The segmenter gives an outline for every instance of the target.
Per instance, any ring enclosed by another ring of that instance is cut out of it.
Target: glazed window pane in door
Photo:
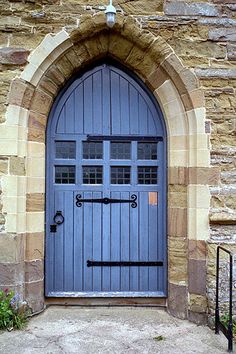
[[[46,251],[46,297],[159,297],[166,296],[167,271],[166,252],[166,145],[164,121],[159,108],[143,84],[126,71],[112,64],[104,63],[93,68],[74,79],[62,92],[54,104],[47,129],[47,176]],[[64,222],[56,227],[51,227],[54,223],[54,217],[59,209],[64,218]]]

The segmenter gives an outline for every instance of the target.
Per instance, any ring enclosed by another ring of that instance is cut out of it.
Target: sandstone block
[[[8,173],[8,159],[4,158],[1,158],[0,161],[0,175],[4,175]]]
[[[187,289],[185,286],[181,286],[170,283],[169,286],[168,303],[168,307],[169,311],[173,316],[177,316],[179,318],[186,319],[187,317]]]
[[[14,105],[20,106],[24,108],[29,108],[30,103],[34,92],[34,88],[29,84],[26,83],[22,80],[17,78],[12,81],[8,98],[8,103]]]
[[[168,235],[170,236],[187,237],[187,209],[185,208],[168,208]]]
[[[49,111],[51,107],[52,101],[52,97],[43,91],[38,89],[37,89],[34,94],[33,99],[32,97],[31,110],[33,111],[42,114],[47,114]]]
[[[24,260],[24,235],[22,234],[17,235],[15,234],[1,234],[0,239],[0,262],[5,263],[18,263]]]
[[[203,16],[212,17],[220,15],[220,13],[217,7],[211,4],[206,3],[202,2],[198,2],[190,3],[182,1],[167,1],[164,7],[164,11],[166,15],[185,16]]]
[[[28,282],[33,282],[41,280],[44,278],[44,270],[43,261],[41,260],[34,260],[32,261],[26,261],[25,264],[25,281]]]
[[[206,246],[206,242],[203,240],[190,240],[188,241],[189,257],[192,259],[200,259],[205,260],[206,258],[207,253]]]
[[[37,281],[35,282],[29,282],[25,283],[25,294],[26,300],[31,308],[33,313],[42,310],[44,307],[44,282],[42,281]]]
[[[230,78],[235,79],[236,75],[236,69],[232,68],[233,69],[226,69],[216,68],[204,69],[196,68],[195,71],[196,75],[201,78],[207,78],[232,79]]]
[[[201,260],[189,259],[188,267],[189,281],[189,286],[188,288],[190,293],[201,295],[205,296],[206,292],[206,262],[205,260]]]
[[[25,241],[26,239],[25,258],[26,260],[43,259],[44,253],[44,233],[39,233],[41,232],[37,233],[27,233],[26,236]]]
[[[184,186],[188,185],[188,169],[185,167],[169,167],[168,172],[168,182],[173,185],[175,184],[186,185]]]
[[[21,65],[26,64],[29,53],[29,51],[23,48],[5,47],[1,48],[0,49],[0,64],[15,65]]]
[[[27,212],[38,211],[44,211],[45,197],[46,196],[42,193],[34,193],[30,194],[27,194],[26,197],[26,210]]]
[[[13,285],[22,284],[24,280],[24,267],[23,262],[21,263],[0,263],[0,284],[3,285]]]
[[[13,175],[24,176],[25,174],[25,159],[21,157],[13,156],[11,156],[10,159],[10,164],[9,166],[10,170],[10,174]]]

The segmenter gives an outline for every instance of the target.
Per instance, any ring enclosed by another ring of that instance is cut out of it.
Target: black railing
[[[228,340],[228,351],[231,352],[233,351],[233,330],[232,309],[232,294],[233,272],[233,253],[226,249],[221,246],[217,246],[217,258],[216,279],[216,298],[215,319],[215,334],[219,334],[220,329],[221,330]],[[230,261],[229,286],[229,316],[228,327],[227,327],[222,323],[220,319],[219,300],[219,263],[220,249],[221,250],[229,254]]]

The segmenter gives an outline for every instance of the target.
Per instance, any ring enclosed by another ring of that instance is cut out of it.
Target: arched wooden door
[[[158,107],[147,92],[137,80],[118,67],[108,64],[104,64],[95,67],[73,81],[58,98],[51,113],[47,130],[47,196],[46,229],[46,296],[59,297],[67,296],[89,297],[138,296],[166,296],[167,273],[166,248],[166,167],[165,130],[162,116]]]

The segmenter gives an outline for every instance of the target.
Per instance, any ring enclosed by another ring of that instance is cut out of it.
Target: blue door
[[[111,64],[102,64],[88,71],[69,84],[59,96],[52,110],[47,130],[47,202],[46,225],[46,296],[57,297],[107,297],[129,297],[166,296],[167,271],[166,250],[166,147],[164,123],[159,108],[147,91],[133,76]]]

